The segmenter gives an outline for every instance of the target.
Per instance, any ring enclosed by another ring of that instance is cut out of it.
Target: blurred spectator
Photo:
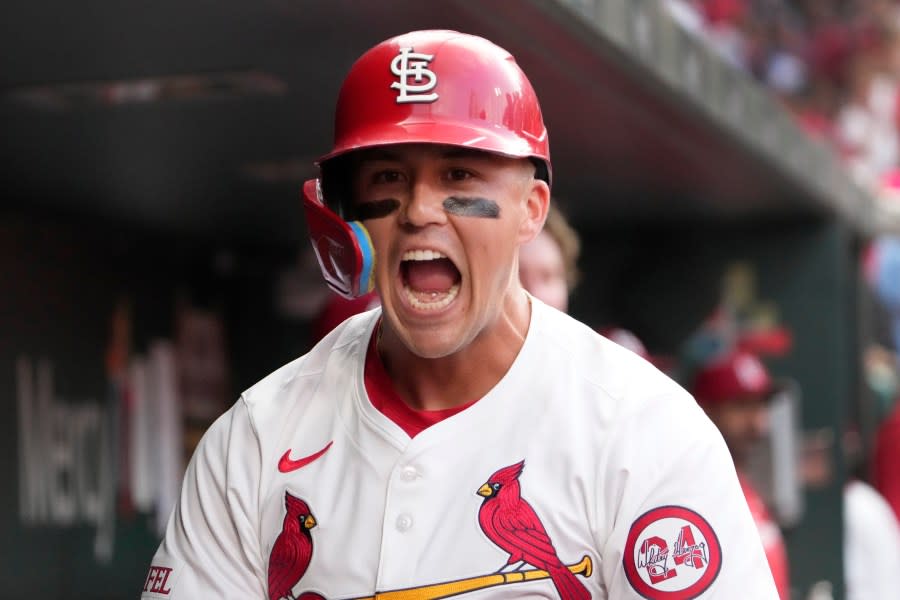
[[[774,52],[765,65],[764,80],[769,86],[782,95],[789,96],[799,95],[807,86],[808,79],[806,64],[800,57],[790,52],[779,49]]]
[[[847,65],[853,50],[853,37],[850,16],[841,14],[834,0],[805,0],[800,7],[800,14],[805,17],[808,42],[808,58],[814,77],[837,88],[844,88],[847,83]]]
[[[883,422],[891,415],[900,393],[900,386],[895,354],[889,350],[879,345],[873,345],[866,350],[863,359],[865,378],[867,386],[874,396],[875,402],[874,416],[879,423]]]
[[[898,163],[898,139],[896,127],[897,88],[895,76],[891,71],[888,56],[889,47],[879,32],[875,31],[861,37],[850,65],[847,95],[847,101],[838,114],[836,126],[838,141],[847,161],[851,172],[858,181],[871,185]]]
[[[788,558],[781,532],[764,501],[747,473],[751,453],[769,431],[768,404],[776,389],[768,372],[755,355],[739,350],[718,357],[699,369],[694,378],[691,390],[697,401],[720,431],[732,455],[740,483],[753,516],[781,599],[788,600],[790,596]]]
[[[681,27],[690,32],[698,35],[702,34],[704,26],[704,17],[695,1],[691,0],[665,0],[664,6],[672,17]]]
[[[880,176],[900,163],[900,143],[897,132],[900,121],[900,95],[896,92],[900,73],[900,4],[891,0],[868,0],[864,2],[827,0],[666,0],[665,7],[676,22],[702,39],[727,62],[747,72],[771,89],[808,133],[831,144],[846,161],[853,176],[866,187],[875,187]]]
[[[709,42],[722,58],[736,67],[742,69],[747,68],[749,51],[745,29],[748,25],[749,8],[746,0],[704,0],[701,4],[707,22],[706,33]]]

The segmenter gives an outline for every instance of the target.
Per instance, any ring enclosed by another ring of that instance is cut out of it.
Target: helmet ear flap
[[[374,248],[365,226],[359,221],[346,221],[325,205],[320,180],[314,179],[304,183],[302,194],[307,224],[311,242],[323,275],[330,288],[344,298],[351,299],[364,295],[374,289]]]

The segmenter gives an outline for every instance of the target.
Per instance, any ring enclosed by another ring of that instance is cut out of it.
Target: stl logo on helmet
[[[708,588],[717,577],[722,561],[721,550],[716,534],[704,518],[692,510],[678,506],[665,506],[648,511],[634,522],[627,537],[623,561],[626,575],[633,588],[644,597],[665,600],[685,600],[696,597]]]
[[[413,47],[401,48],[399,54],[391,61],[391,72],[400,79],[391,84],[390,88],[399,90],[396,100],[397,104],[406,103],[430,103],[436,101],[439,96],[436,92],[430,93],[437,85],[437,75],[427,67],[433,59],[434,55],[418,53],[413,52]]]

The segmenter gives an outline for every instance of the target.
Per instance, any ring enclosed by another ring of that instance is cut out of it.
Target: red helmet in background
[[[358,221],[347,222],[348,175],[343,158],[358,150],[395,144],[422,143],[449,145],[484,151],[515,158],[529,158],[536,163],[536,176],[550,183],[551,173],[548,137],[535,91],[513,57],[505,50],[483,38],[446,30],[430,30],[407,33],[378,44],[355,61],[340,90],[335,117],[335,136],[333,150],[320,158],[321,185],[314,181],[304,184],[303,197],[311,239],[326,281],[333,290],[348,299],[372,291],[375,255],[365,227]]]
[[[731,401],[742,397],[757,396],[770,397],[776,390],[771,377],[762,362],[753,354],[739,350],[730,353],[712,362],[699,370],[695,376],[692,392],[698,403],[707,405]]]

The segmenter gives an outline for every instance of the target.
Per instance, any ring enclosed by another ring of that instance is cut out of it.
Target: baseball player
[[[417,31],[387,40],[365,53],[351,68],[338,97],[334,148],[320,160],[321,176],[303,187],[311,239],[328,283],[346,297],[377,289],[383,306],[348,319],[303,356],[252,386],[209,430],[188,466],[181,496],[144,584],[143,599],[286,598],[544,598],[775,599],[776,593],[726,446],[692,397],[642,359],[525,293],[517,277],[517,249],[538,235],[549,208],[551,172],[548,138],[534,90],[511,55],[485,39],[449,31]]]
[[[737,350],[723,354],[700,369],[694,377],[692,392],[699,403],[720,430],[736,464],[742,489],[759,533],[781,600],[790,599],[788,560],[786,548],[779,528],[760,494],[745,470],[752,450],[769,433],[768,402],[776,390],[771,377],[764,365],[754,354],[741,350]]]

